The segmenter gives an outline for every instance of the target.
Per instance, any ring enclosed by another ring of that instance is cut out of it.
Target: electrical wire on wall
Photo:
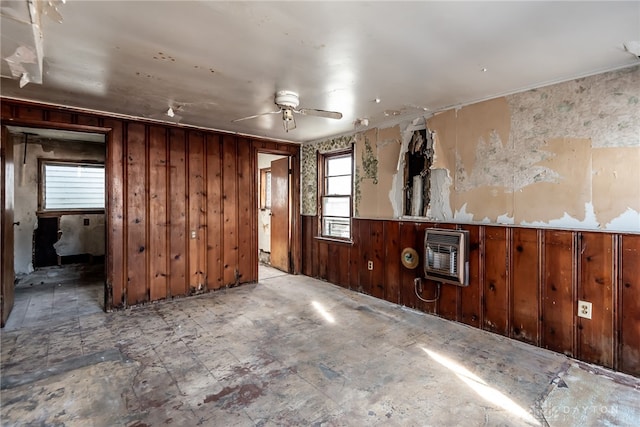
[[[415,294],[419,300],[428,303],[433,303],[435,302],[439,299],[440,295],[441,284],[439,281],[437,284],[436,295],[434,299],[426,299],[422,298],[419,294],[418,289],[419,285],[421,288],[422,280],[420,277],[418,277],[414,279],[414,288]],[[422,292],[422,290],[419,291]]]

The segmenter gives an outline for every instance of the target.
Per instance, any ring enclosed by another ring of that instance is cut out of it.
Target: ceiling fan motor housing
[[[277,92],[276,91],[275,102],[278,106],[287,107],[295,109],[299,106],[299,95],[295,92],[286,90],[282,90]]]

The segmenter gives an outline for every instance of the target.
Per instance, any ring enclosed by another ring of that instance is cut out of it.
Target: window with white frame
[[[41,161],[40,165],[41,177],[40,205],[41,210],[74,210],[99,210],[105,208],[105,168],[103,164],[84,163],[60,161]]]
[[[321,236],[325,237],[349,240],[351,236],[352,183],[353,163],[351,150],[335,153],[319,154],[319,168],[321,179],[320,186],[319,209]]]

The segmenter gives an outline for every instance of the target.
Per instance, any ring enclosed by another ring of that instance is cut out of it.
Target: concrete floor
[[[101,286],[82,277],[67,281],[57,277],[55,286],[34,284],[29,292],[17,290],[16,308],[1,336],[1,424],[45,426],[230,426],[297,425],[359,426],[380,424],[410,426],[540,425],[545,426],[637,425],[640,415],[640,379],[573,361],[567,357],[486,332],[423,314],[303,276],[291,276],[261,265],[258,283],[190,298],[151,304],[112,313],[100,312]],[[68,285],[62,298],[63,282]]]

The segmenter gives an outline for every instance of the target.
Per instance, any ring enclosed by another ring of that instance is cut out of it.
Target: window
[[[344,239],[351,239],[352,176],[352,151],[336,153],[319,155],[319,169],[321,173],[320,194],[320,204],[319,208],[320,216],[321,236],[326,237]]]
[[[260,170],[260,209],[271,209],[271,168],[264,168]]]
[[[105,206],[105,170],[104,165],[98,164],[55,161],[41,161],[40,165],[41,177],[40,206],[42,210],[103,210]]]

